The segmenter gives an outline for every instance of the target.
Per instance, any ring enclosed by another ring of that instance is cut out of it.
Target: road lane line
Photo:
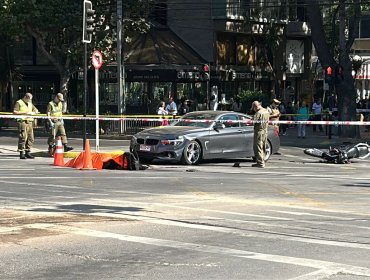
[[[61,225],[39,224],[35,224],[27,226],[32,228],[45,229],[60,231],[83,236],[98,238],[106,238],[129,242],[144,244],[153,246],[174,248],[177,249],[193,251],[210,254],[226,255],[231,257],[244,258],[279,263],[309,267],[321,270],[326,270],[336,274],[339,273],[370,277],[370,269],[368,268],[327,261],[316,260],[316,259],[301,258],[279,255],[267,254],[224,247],[185,242],[163,239],[145,237],[128,235],[95,230],[88,229],[77,227]]]
[[[291,215],[304,216],[312,216],[328,218],[333,219],[339,220],[348,221],[354,220],[354,218],[346,218],[335,216],[325,215],[315,214],[304,212],[293,212],[289,211],[273,210],[268,210],[266,211],[273,212],[287,214]]]
[[[330,268],[322,269],[315,271],[311,273],[306,274],[296,277],[288,279],[289,280],[316,280],[329,279],[329,277],[337,274],[341,273],[341,272],[340,268],[336,267],[334,268]]]

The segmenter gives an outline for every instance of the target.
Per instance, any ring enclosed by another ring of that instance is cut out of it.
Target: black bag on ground
[[[118,170],[122,170],[122,166],[116,162],[112,159],[108,160],[108,161],[103,163],[103,167],[102,167],[103,169]]]

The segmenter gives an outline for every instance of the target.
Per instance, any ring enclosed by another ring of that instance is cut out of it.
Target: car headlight
[[[179,145],[184,142],[184,138],[183,136],[179,136],[175,139],[171,139],[173,140],[168,139],[164,139],[160,141],[161,144],[166,145],[171,145],[175,146]]]

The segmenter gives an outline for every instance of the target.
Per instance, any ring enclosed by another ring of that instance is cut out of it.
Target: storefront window
[[[238,90],[237,85],[235,82],[223,82],[225,83],[221,83],[221,84],[218,88],[219,98],[221,98],[221,94],[225,94],[225,97],[226,101],[230,99],[230,98],[235,96],[238,94]]]
[[[172,83],[170,82],[155,82],[157,83],[153,83],[153,96],[154,100],[158,101],[163,100],[167,100],[171,95],[172,97],[172,90],[171,92]]]
[[[129,114],[148,114],[152,111],[150,109],[151,101],[148,95],[147,89],[148,83],[146,82],[128,82],[126,85],[126,112]]]
[[[226,65],[235,64],[236,59],[235,54],[235,41],[232,37],[221,34],[218,36],[217,45],[217,60],[218,64],[222,64]]]
[[[118,96],[117,92],[118,92],[117,84],[115,83],[105,83],[101,89],[101,92],[99,96],[100,98],[100,104],[103,105],[117,105],[118,103]]]
[[[252,46],[252,42],[251,38],[238,38],[237,41],[237,64],[240,65],[246,65],[251,66],[255,64],[255,52],[253,44]]]

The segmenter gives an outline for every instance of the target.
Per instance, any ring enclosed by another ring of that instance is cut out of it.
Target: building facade
[[[125,85],[125,104],[126,114],[153,114],[160,100],[166,101],[172,95],[176,100],[189,99],[193,101],[194,109],[206,109],[211,90],[216,90],[219,100],[226,102],[244,91],[261,91],[265,94],[287,100],[297,100],[306,93],[310,68],[310,54],[311,50],[310,33],[300,0],[279,0],[273,6],[271,1],[241,0],[204,0],[197,3],[191,0],[178,1],[168,0],[157,5],[153,13],[151,30],[146,34],[139,34],[131,39],[129,44],[124,45]],[[24,92],[31,91],[34,95],[35,103],[43,110],[47,103],[59,90],[59,76],[56,70],[39,52],[33,39],[19,41],[14,50],[14,54],[22,77],[13,83],[13,90],[8,92],[4,108],[11,111],[11,106]],[[118,113],[118,104],[117,68],[114,64],[102,66],[100,73],[100,113]],[[73,73],[69,85],[68,100],[70,112],[83,112],[84,89],[83,84],[83,72]],[[274,34],[265,31],[272,21],[275,25],[280,39],[273,48],[265,47]],[[94,104],[94,72],[90,71],[89,76],[88,104]],[[208,64],[210,79],[205,78],[202,67]]]

